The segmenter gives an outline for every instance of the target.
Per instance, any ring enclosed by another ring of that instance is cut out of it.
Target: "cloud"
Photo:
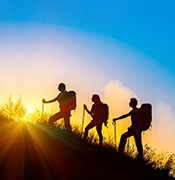
[[[130,110],[129,105],[130,98],[135,97],[137,98],[137,95],[129,88],[123,85],[122,82],[115,80],[114,81],[110,81],[105,87],[104,89],[105,99],[110,105],[111,114],[115,114],[117,116],[122,115],[120,114],[125,113]]]
[[[174,114],[171,106],[163,102],[161,102],[154,107],[153,108],[153,121],[152,123],[153,127],[148,137],[149,138],[151,139],[152,146],[159,149],[163,151],[167,151],[170,153],[174,152],[175,148],[174,142],[175,140],[175,114]]]

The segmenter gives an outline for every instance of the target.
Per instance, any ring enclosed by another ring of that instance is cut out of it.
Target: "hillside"
[[[47,180],[49,179],[54,180],[58,179],[65,180],[78,180],[109,179],[127,180],[130,179],[139,180],[160,178],[164,179],[174,179],[167,176],[168,171],[164,170],[156,170],[150,167],[152,165],[146,165],[146,162],[142,162],[126,157],[120,157],[114,149],[110,148],[99,147],[90,143],[71,133],[67,133],[66,131],[53,128],[43,124],[35,124],[27,122],[20,122],[5,120],[0,120],[0,169],[1,167],[0,175],[0,179],[7,180],[33,180],[38,179]]]

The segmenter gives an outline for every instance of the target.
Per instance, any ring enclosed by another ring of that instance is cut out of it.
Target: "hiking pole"
[[[116,148],[116,122],[113,122],[114,128],[114,140],[115,142],[114,141],[115,145],[115,150]]]
[[[42,110],[41,121],[43,120],[44,108],[44,102],[42,100]]]
[[[83,109],[83,113],[82,122],[82,128],[81,133],[83,136],[83,131],[84,121],[85,113],[85,109]]]

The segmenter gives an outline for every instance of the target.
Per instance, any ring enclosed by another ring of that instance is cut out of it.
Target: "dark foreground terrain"
[[[56,129],[43,124],[35,124],[27,122],[18,122],[6,120],[1,120],[0,125],[0,179],[5,180],[36,180],[34,179],[43,180],[79,180],[79,179],[83,180],[104,179],[108,180],[112,179],[123,180],[130,180],[163,179],[174,179],[169,177],[168,176],[168,170],[156,170],[151,167],[152,165],[126,157],[121,157],[114,149],[95,146],[90,143],[71,133],[68,133],[63,130]]]

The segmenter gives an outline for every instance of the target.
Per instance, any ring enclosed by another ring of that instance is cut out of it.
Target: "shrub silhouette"
[[[12,94],[11,93],[7,101],[2,103],[1,107],[1,111],[4,116],[9,119],[20,120],[25,117],[26,113],[27,113],[27,109],[24,106],[22,102],[22,99],[21,94],[19,98],[15,103],[12,98]]]

